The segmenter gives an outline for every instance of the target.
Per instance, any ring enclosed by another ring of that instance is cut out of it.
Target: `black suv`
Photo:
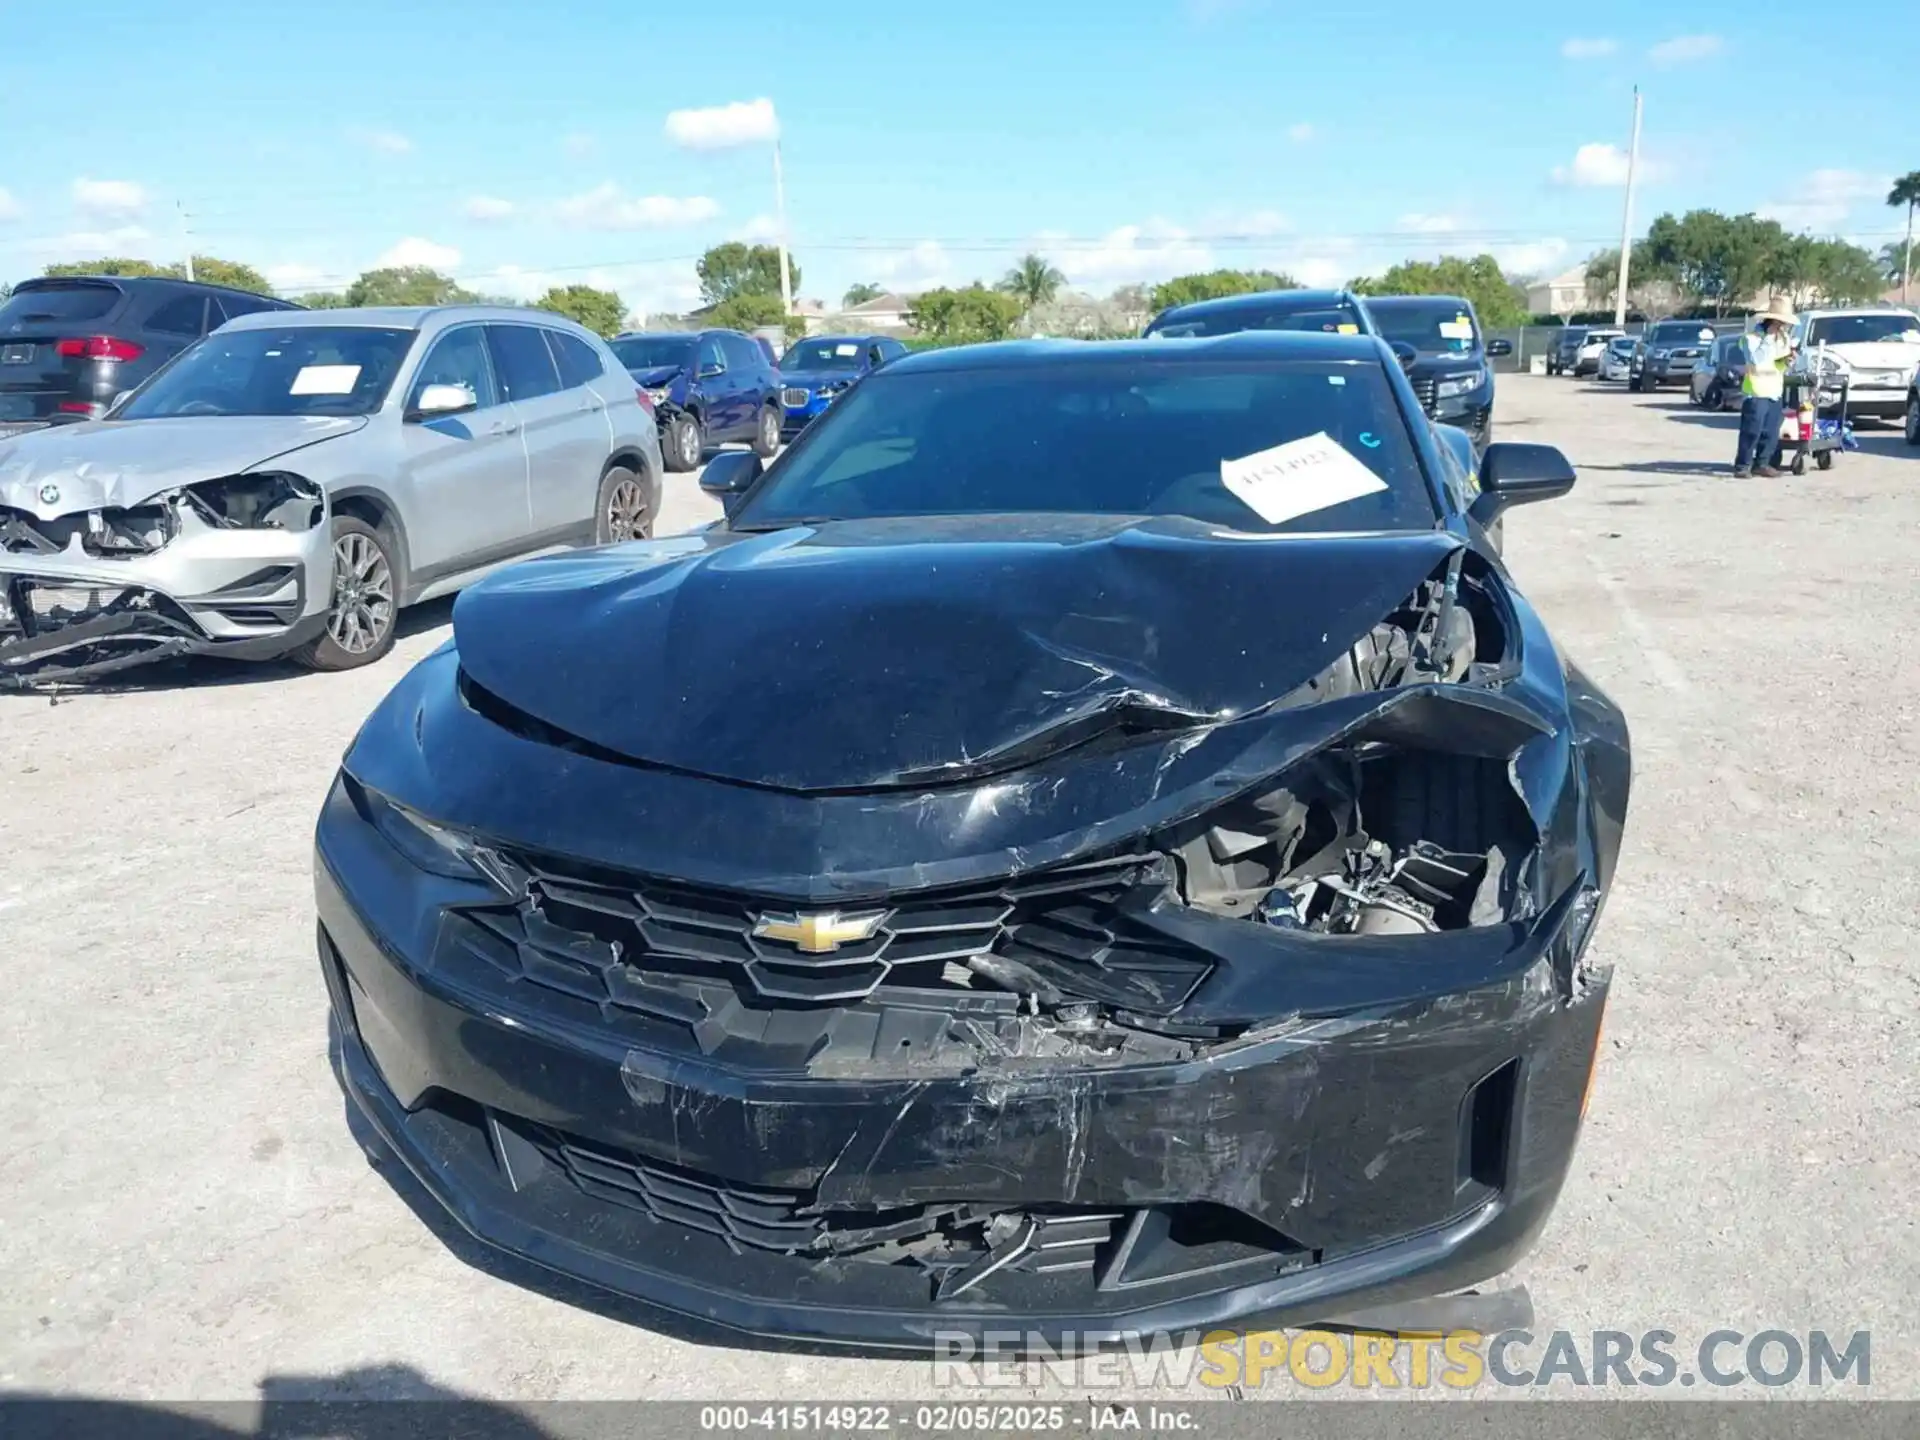
[[[157,277],[40,277],[20,282],[0,307],[0,434],[67,419],[80,420],[100,417],[118,393],[133,389],[178,352],[234,316],[265,310],[302,308],[285,301],[225,287]]]
[[[1293,288],[1240,294],[1172,306],[1155,316],[1143,333],[1144,338],[1190,338],[1219,336],[1249,330],[1280,330],[1377,335],[1362,300],[1351,291]]]
[[[651,400],[659,426],[663,460],[670,471],[696,470],[708,448],[729,441],[748,441],[763,458],[772,456],[780,446],[783,415],[780,374],[768,345],[738,331],[714,329],[695,332],[629,332],[609,342],[610,348]]]
[[[1490,359],[1512,355],[1512,342],[1503,338],[1485,339],[1472,304],[1464,297],[1439,295],[1368,296],[1364,302],[1378,333],[1395,351],[1426,414],[1439,423],[1467,431],[1477,453],[1490,442],[1494,394],[1494,374]]]

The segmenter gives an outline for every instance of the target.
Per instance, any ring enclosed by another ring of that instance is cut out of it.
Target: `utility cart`
[[[1781,433],[1781,457],[1792,451],[1791,474],[1805,475],[1810,457],[1821,471],[1831,469],[1836,453],[1851,447],[1852,433],[1847,417],[1850,376],[1843,368],[1825,362],[1825,354],[1816,354],[1810,369],[1794,369],[1785,376]]]

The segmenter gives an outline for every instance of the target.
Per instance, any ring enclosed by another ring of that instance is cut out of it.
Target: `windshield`
[[[863,365],[864,346],[858,342],[826,339],[801,342],[791,347],[780,362],[782,371],[859,371]]]
[[[674,335],[614,339],[608,346],[628,371],[643,371],[672,366],[684,368],[690,365],[693,357],[694,339],[692,335]]]
[[[1271,330],[1355,334],[1363,332],[1359,314],[1351,305],[1305,308],[1280,302],[1269,309],[1232,308],[1214,314],[1154,323],[1147,331],[1148,338],[1187,338],[1212,337],[1253,330]]]
[[[1813,345],[1825,344],[1832,345],[1892,341],[1920,344],[1920,320],[1910,314],[1869,314],[1819,317],[1812,322],[1808,342]]]
[[[1369,362],[1238,362],[1207,365],[1172,362],[1067,362],[1050,366],[914,372],[877,371],[839,403],[774,466],[728,524],[740,530],[869,517],[1053,513],[1181,516],[1243,532],[1429,529],[1437,517],[1415,450],[1383,369]]]
[[[1628,337],[1621,337],[1610,342],[1608,348],[1609,352],[1618,355],[1629,355],[1636,346],[1636,341]]]
[[[194,344],[140,389],[111,418],[117,421],[216,415],[269,416],[333,416],[370,414],[380,406],[416,335],[413,330],[363,327],[291,326],[283,328],[252,328],[218,332]]]
[[[1655,326],[1648,338],[1649,344],[1670,346],[1693,344],[1709,344],[1716,338],[1711,326],[1704,326],[1696,322],[1678,323],[1665,323]]]
[[[70,283],[42,284],[21,287],[0,305],[0,329],[44,322],[82,322],[103,318],[118,305],[123,296],[120,288],[109,283],[94,281],[75,281]]]
[[[1376,327],[1387,341],[1407,344],[1422,354],[1467,354],[1478,345],[1478,333],[1471,313],[1456,301],[1408,302],[1395,300],[1390,303],[1370,305]]]

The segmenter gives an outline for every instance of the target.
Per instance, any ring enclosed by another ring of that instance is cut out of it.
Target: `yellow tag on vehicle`
[[[1355,334],[1359,333],[1359,328],[1356,324],[1350,323],[1342,323],[1337,326],[1338,333],[1343,334]]]

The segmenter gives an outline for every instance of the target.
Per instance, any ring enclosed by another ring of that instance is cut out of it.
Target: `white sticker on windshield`
[[[1469,320],[1465,318],[1441,322],[1437,328],[1442,338],[1469,341],[1473,339],[1473,327]]]
[[[1279,524],[1359,497],[1387,490],[1387,484],[1327,434],[1323,432],[1237,459],[1221,460],[1222,483],[1269,524]]]
[[[289,390],[290,395],[344,395],[352,393],[362,367],[355,365],[311,365],[303,367],[294,377]]]
[[[835,355],[841,357],[851,357],[857,355],[859,348],[857,344],[838,344],[835,348]]]

